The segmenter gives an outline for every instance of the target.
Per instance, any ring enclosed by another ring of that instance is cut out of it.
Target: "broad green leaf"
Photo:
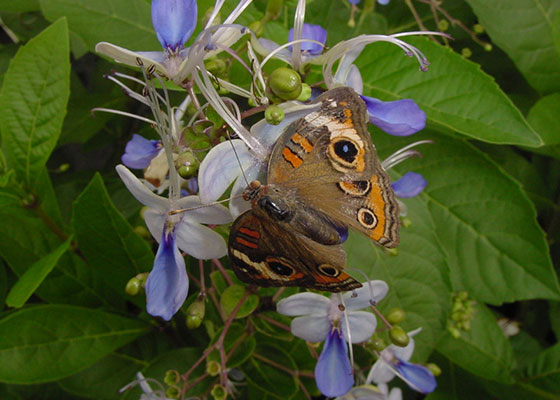
[[[547,393],[551,396],[556,396],[560,399],[560,345],[558,342],[557,344],[543,351],[525,371],[525,378],[521,380],[520,385],[526,387],[528,386],[536,389],[536,391]]]
[[[246,361],[253,353],[255,349],[256,343],[255,337],[247,332],[246,327],[238,323],[234,323],[230,325],[225,337],[223,345],[225,352],[228,356],[227,364],[228,368],[236,367]],[[220,363],[221,359],[218,350],[214,350],[208,357],[208,360],[214,361]],[[214,344],[224,330],[222,328],[214,337],[210,344]],[[229,355],[232,350],[234,351]]]
[[[153,51],[161,50],[161,46],[158,42],[151,23],[149,3],[143,0],[83,0],[79,1],[69,0],[40,0],[41,9],[46,18],[52,21],[64,16],[68,19],[69,29],[84,41],[92,52],[97,42],[106,41],[132,50]]]
[[[69,238],[52,252],[35,263],[25,272],[11,289],[6,300],[7,306],[18,308],[22,307],[41,284],[47,276],[54,268],[62,255],[68,250],[71,242],[71,238]]]
[[[546,146],[536,149],[536,152],[548,155],[560,159],[560,134],[556,128],[560,123],[560,93],[555,93],[542,98],[531,108],[527,117],[528,121],[544,140]]]
[[[66,105],[69,94],[69,77],[70,71],[68,34],[66,21],[61,19],[50,26],[20,49],[13,59],[5,76],[4,83],[0,97],[0,127],[2,134],[2,147],[10,165],[27,184],[32,184],[38,180],[38,175],[48,159],[58,140],[66,110]]]
[[[229,317],[247,290],[245,286],[234,284],[236,285],[229,286],[223,293],[220,299],[220,305],[226,318]],[[259,304],[259,298],[254,294],[250,294],[244,301],[235,317],[237,319],[244,318],[253,312]]]
[[[119,400],[123,398],[118,389],[120,389],[130,382],[135,373],[147,366],[147,362],[133,358],[127,355],[122,355],[118,353],[113,353],[100,360],[86,369],[65,379],[58,382],[61,388],[73,395],[96,400]]]
[[[452,51],[423,38],[407,38],[403,40],[414,45],[424,53],[431,63],[427,72],[419,72],[416,60],[405,57],[399,47],[386,43],[377,43],[367,46],[357,61],[364,83],[364,94],[386,100],[395,100],[405,98],[412,98],[426,114],[428,126],[447,132],[454,132],[486,142],[498,144],[514,144],[535,147],[542,145],[542,139],[530,127],[520,112],[500,89],[492,78],[481,70],[480,66],[469,61]]]
[[[514,382],[511,372],[515,365],[512,347],[504,335],[491,312],[481,303],[476,303],[475,308],[475,313],[471,323],[471,331],[461,331],[461,335],[457,340],[447,333],[439,344],[438,349],[444,356],[467,371],[482,378],[508,384]]]
[[[0,3],[0,11],[5,11],[19,13],[34,11],[39,11],[39,0],[2,0]]]
[[[560,8],[560,3],[556,0],[495,0],[491,1],[479,0],[467,0],[493,42],[502,48],[514,62],[530,84],[540,92],[547,93],[560,90],[560,55],[554,41],[554,20],[555,14]]]
[[[29,384],[46,382],[63,378],[85,369],[113,351],[147,332],[150,325],[137,320],[133,320],[103,311],[63,305],[45,305],[20,310],[9,315],[0,321],[0,381],[19,384]]]
[[[297,366],[291,357],[280,347],[274,345],[258,343],[254,354],[242,367],[248,382],[256,386],[260,390],[275,398],[282,399],[286,399],[295,394],[298,388],[296,380],[294,376],[274,366],[274,364],[280,365],[293,371],[297,371]],[[266,361],[271,361],[273,364]]]
[[[73,212],[72,223],[76,236],[78,247],[90,264],[91,268],[95,269],[106,285],[124,296],[124,289],[128,280],[140,272],[151,270],[153,263],[153,253],[150,247],[133,229],[123,216],[115,208],[108,195],[100,175],[96,174],[90,183],[76,200],[73,206]],[[141,298],[127,296],[127,300],[135,302],[142,302]]]
[[[278,313],[275,311],[267,311],[256,314],[251,320],[257,331],[272,338],[285,341],[292,341],[294,338],[290,331],[291,318]]]
[[[4,309],[4,307],[5,301],[9,286],[7,271],[5,264],[1,259],[0,262],[0,311]]]
[[[474,299],[493,304],[499,304],[523,299],[542,298],[556,299],[560,298],[557,278],[552,266],[544,234],[537,222],[534,207],[524,194],[517,182],[513,180],[480,151],[466,141],[456,140],[423,132],[423,139],[433,139],[436,143],[422,147],[423,158],[410,160],[396,167],[398,171],[412,170],[423,175],[429,184],[422,195],[439,241],[447,256],[454,290],[467,290]],[[389,146],[387,135],[378,134],[376,142],[385,151],[396,148],[394,139]],[[414,224],[417,218],[411,210],[409,214]]]

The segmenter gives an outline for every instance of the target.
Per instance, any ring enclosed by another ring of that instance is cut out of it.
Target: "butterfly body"
[[[244,191],[244,199],[251,202],[251,209],[238,217],[232,226],[229,241],[229,253],[234,271],[242,281],[260,286],[299,286],[334,292],[350,290],[362,285],[343,271],[346,263],[346,255],[342,247],[349,226],[358,230],[385,247],[395,247],[398,243],[398,207],[387,176],[378,159],[367,128],[367,110],[364,103],[351,88],[340,87],[324,93],[314,101],[320,104],[319,109],[291,124],[276,142],[270,158],[266,186],[255,180]]]

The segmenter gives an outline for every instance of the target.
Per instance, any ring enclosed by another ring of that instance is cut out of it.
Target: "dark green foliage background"
[[[411,160],[390,171],[394,179],[411,170],[423,174],[429,185],[419,197],[405,200],[411,225],[404,228],[397,256],[386,253],[355,233],[347,243],[348,264],[388,283],[391,291],[379,307],[384,311],[397,306],[407,311],[404,329],[424,328],[417,338],[416,362],[436,361],[443,371],[431,399],[560,399],[560,292],[557,278],[560,230],[560,2],[553,0],[444,0],[443,7],[468,27],[480,22],[487,31],[480,37],[494,46],[489,53],[453,25],[448,32],[455,38],[449,49],[424,38],[404,38],[425,53],[431,64],[427,72],[419,72],[417,62],[385,42],[368,46],[357,61],[364,80],[364,93],[387,101],[412,97],[427,114],[427,128],[411,138],[394,138],[372,127],[371,134],[382,158],[415,140],[430,139],[435,143],[421,147],[423,157]],[[187,332],[182,313],[166,326],[146,315],[144,296],[130,297],[123,291],[128,280],[138,273],[151,270],[154,242],[139,234],[139,207],[113,171],[132,133],[154,134],[135,121],[89,111],[95,106],[143,112],[102,76],[113,68],[126,71],[93,54],[95,43],[105,40],[137,51],[160,49],[151,25],[149,0],[1,0],[0,19],[21,41],[15,45],[6,35],[0,36],[0,129],[2,142],[0,173],[0,399],[118,399],[117,390],[133,379],[137,370],[160,381],[167,369],[188,370],[223,326],[216,307],[210,301],[202,328]],[[293,370],[313,371],[314,362],[301,343],[260,316],[290,322],[262,302],[275,291],[258,290],[226,336],[226,349],[242,339],[230,362],[246,373],[247,381],[240,398],[304,398],[295,377],[260,361],[264,357]],[[329,28],[327,45],[364,33],[392,33],[418,29],[404,2],[397,0],[357,17],[356,28],[347,28],[350,8],[346,0],[308,0],[306,21]],[[471,330],[455,340],[446,329],[452,293],[463,289],[477,302]],[[265,26],[265,37],[285,43],[297,1],[286,0],[282,15]],[[228,288],[219,273],[207,278],[212,283],[224,309],[232,309],[244,291],[236,286]],[[263,17],[267,1],[255,0],[238,22],[247,25]],[[520,322],[520,334],[507,338],[495,321],[503,316]],[[436,29],[429,7],[415,1],[424,25]],[[206,379],[188,395],[205,394],[215,380]],[[312,378],[301,381],[312,395],[319,395]],[[214,3],[210,0],[198,1],[200,16]],[[197,260],[187,259],[188,270],[198,274]],[[459,54],[464,46],[473,50],[470,61]],[[257,332],[247,339],[243,334],[247,323]],[[357,359],[368,359],[371,355],[358,348]],[[227,0],[225,8],[230,11],[237,2]],[[198,368],[190,377],[200,376],[205,368]],[[139,398],[135,391],[124,398]],[[197,295],[191,282],[191,296]]]

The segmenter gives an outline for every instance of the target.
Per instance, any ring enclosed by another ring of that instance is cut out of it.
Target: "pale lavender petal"
[[[361,385],[363,386],[353,387],[344,397],[337,397],[336,400],[387,400],[385,395],[373,385]]]
[[[172,317],[180,308],[187,296],[189,284],[188,278],[186,272],[184,260],[176,245],[173,233],[166,235],[164,231],[156,256],[153,268],[146,282],[147,312],[153,316],[157,316],[169,321]]]
[[[346,317],[341,318],[341,330],[347,342],[356,343],[360,343],[364,342],[370,338],[376,330],[377,324],[376,318],[372,313],[364,311],[353,311],[348,313],[348,321],[350,329],[350,339],[348,336],[348,332],[346,326]]]
[[[182,220],[175,225],[175,232],[177,245],[181,250],[194,257],[200,259],[207,259],[220,258],[226,255],[227,249],[225,241],[223,237],[208,227],[196,223],[192,223],[187,220]]]
[[[360,3],[361,0],[348,0],[349,2],[350,3],[355,5]]]
[[[144,65],[155,65],[157,72],[163,75],[166,75],[166,69],[162,64],[164,60],[164,52],[135,52],[119,46],[117,46],[107,42],[100,42],[95,47],[96,52],[107,56],[118,62],[134,67],[138,67],[138,60],[140,59]]]
[[[151,234],[155,240],[159,243],[161,239],[161,233],[167,219],[167,212],[163,212],[150,208],[143,212],[145,222]]]
[[[281,300],[277,303],[277,312],[289,316],[318,315],[327,316],[330,306],[330,300],[326,297],[315,293],[307,292],[303,292],[288,297]]]
[[[233,219],[228,209],[221,204],[205,205],[201,202],[199,196],[188,196],[182,198],[175,202],[174,209],[184,209],[195,208],[181,213],[183,219],[186,219],[192,222],[218,225],[232,222]]]
[[[326,83],[328,88],[331,89],[337,85],[346,85],[349,78],[350,74],[356,74],[356,69],[359,74],[359,71],[353,63],[363,50],[366,45],[355,45],[350,48],[344,55],[341,59],[338,67],[334,76],[331,80],[327,75],[325,84]],[[360,87],[354,88],[359,95],[363,92],[356,90]],[[354,80],[358,78],[355,75],[349,79]]]
[[[325,340],[331,328],[331,324],[327,317],[323,315],[319,315],[317,316],[303,316],[294,318],[291,323],[291,331],[293,335],[310,342],[321,342]]]
[[[415,197],[423,191],[427,184],[427,182],[422,175],[417,173],[411,172],[406,172],[400,179],[396,181],[391,184],[396,196],[403,198],[408,198]]]
[[[199,195],[203,203],[209,203],[218,200],[229,187],[241,174],[241,168],[245,169],[252,163],[253,158],[246,146],[240,139],[223,142],[212,148],[200,165],[198,178],[199,180]],[[233,151],[232,146],[236,148],[237,158]]]
[[[309,39],[314,40],[323,44],[324,45],[326,41],[327,31],[319,25],[315,25],[309,24],[304,23],[302,30],[302,39]],[[324,47],[317,43],[309,42],[301,42],[301,52],[307,52],[313,55],[317,55],[322,52]],[[293,41],[294,39],[293,35],[295,30],[292,27],[289,32],[289,37],[288,41]]]
[[[369,383],[373,382],[377,384],[380,384],[389,382],[395,377],[395,373],[389,365],[383,358],[383,356],[374,363],[374,364],[370,370],[365,383]]]
[[[271,40],[261,38],[256,41],[251,41],[255,46],[257,51],[262,55],[267,55],[281,46],[277,44],[277,43]],[[289,64],[291,63],[291,51],[287,48],[283,48],[275,53],[274,57],[283,61]]]
[[[149,140],[134,133],[132,139],[127,144],[125,148],[125,152],[121,158],[123,164],[130,168],[141,169],[146,168],[161,149],[161,142],[157,140]]]
[[[425,367],[421,365],[409,363],[398,359],[394,366],[404,380],[411,388],[424,394],[433,392],[437,385],[434,375]]]
[[[123,165],[120,164],[116,166],[116,171],[127,188],[138,201],[147,206],[162,211],[167,211],[169,203],[168,204],[168,199],[161,197],[155,194],[147,187],[130,171]]]
[[[413,134],[424,128],[426,123],[426,115],[413,100],[407,99],[385,102],[375,98],[365,96],[361,96],[367,105],[370,122],[385,131],[386,133],[397,136],[408,136]]]
[[[402,400],[402,392],[400,388],[393,388],[389,393],[387,400]]]
[[[197,17],[197,5],[196,0],[152,0],[152,22],[159,41],[164,49],[169,49],[174,51],[181,48],[191,35],[195,28]]]
[[[359,70],[356,65],[352,64],[349,69],[347,77],[346,76],[345,86],[351,87],[356,93],[361,94],[363,91],[363,81]]]
[[[315,368],[315,378],[318,388],[322,394],[328,397],[342,396],[350,390],[354,383],[353,371],[349,360],[347,347],[345,342],[338,330],[334,329],[329,333],[321,354]]]
[[[386,5],[389,4],[390,0],[377,0],[378,3],[382,5]]]
[[[350,311],[357,310],[369,307],[372,300],[376,303],[382,300],[388,292],[389,288],[385,282],[380,280],[372,280],[374,281],[364,282],[362,287],[353,291],[343,294],[346,309]]]

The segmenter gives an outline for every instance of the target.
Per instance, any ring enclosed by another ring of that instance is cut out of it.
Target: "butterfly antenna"
[[[249,186],[249,182],[241,164],[240,160],[234,145],[233,145],[231,137],[228,131],[226,129],[226,134],[228,138],[233,151],[236,158],[238,162],[239,167],[241,171],[241,173],[245,181],[247,186]]]
[[[198,209],[209,207],[226,202],[232,199],[242,198],[242,195],[236,195],[238,196],[234,196],[227,199],[216,201],[209,203],[183,209],[173,210],[168,212],[168,215],[173,215]]]

